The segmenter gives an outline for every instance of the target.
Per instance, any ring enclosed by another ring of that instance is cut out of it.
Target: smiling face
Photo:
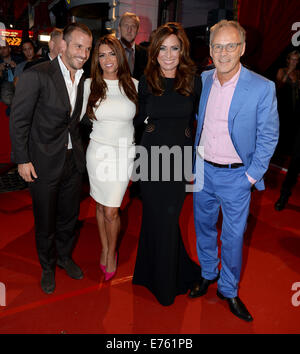
[[[157,57],[157,60],[160,66],[160,68],[164,76],[168,78],[173,78],[176,76],[176,72],[178,64],[179,64],[181,47],[180,42],[177,36],[173,34],[171,34],[163,41],[160,47],[159,53]]]
[[[85,33],[81,31],[76,29],[70,34],[70,38],[68,41],[62,40],[61,44],[62,50],[62,59],[64,63],[68,69],[71,73],[75,73],[77,70],[81,69],[89,57],[92,45],[92,37]]]
[[[118,69],[118,63],[116,54],[113,49],[109,46],[105,44],[101,44],[99,47],[99,63],[101,68],[103,72],[103,78],[106,79],[111,80],[115,80],[119,77],[117,77]]]
[[[217,75],[221,83],[228,81],[237,73],[240,67],[240,57],[244,54],[245,48],[245,43],[242,43],[240,35],[237,29],[232,26],[228,26],[220,29],[216,32],[213,38],[210,48],[210,54],[212,58],[217,71]],[[230,52],[223,48],[220,52],[216,53],[213,49],[212,45],[218,44],[223,45],[229,44],[230,43],[241,43],[237,46],[234,51]]]

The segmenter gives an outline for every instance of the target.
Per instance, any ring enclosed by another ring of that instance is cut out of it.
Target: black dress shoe
[[[54,292],[55,288],[55,275],[54,271],[49,271],[43,270],[42,274],[41,283],[41,287],[43,291],[47,294],[51,294]]]
[[[289,197],[285,195],[280,195],[280,197],[276,202],[274,206],[275,210],[280,211],[284,209],[286,204],[288,201]]]
[[[83,273],[79,266],[75,264],[73,260],[69,258],[63,261],[59,260],[58,258],[57,263],[57,264],[60,268],[64,269],[69,276],[74,279],[78,279],[78,280],[83,278]]]
[[[208,280],[202,277],[201,277],[200,281],[195,282],[189,294],[189,297],[193,298],[200,297],[206,294],[209,286],[218,280],[220,275],[218,273],[218,276],[212,280]]]
[[[228,298],[224,296],[217,290],[217,295],[220,299],[225,300],[228,302],[230,310],[234,315],[248,322],[253,321],[253,317],[251,315],[248,311],[246,307],[240,299],[239,297],[229,298]]]

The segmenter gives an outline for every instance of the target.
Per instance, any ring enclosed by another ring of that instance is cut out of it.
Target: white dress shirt
[[[75,74],[75,79],[72,83],[70,71],[67,68],[63,62],[59,54],[58,56],[58,60],[64,79],[68,93],[71,107],[70,117],[71,116],[75,106],[77,95],[77,90],[79,82],[83,73],[83,69],[77,70]],[[68,149],[72,149],[72,145],[70,133],[68,135]]]

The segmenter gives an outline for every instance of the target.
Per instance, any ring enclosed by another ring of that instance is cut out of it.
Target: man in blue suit
[[[203,296],[212,282],[218,282],[218,297],[228,302],[231,313],[246,321],[253,321],[252,317],[238,295],[238,287],[242,262],[243,235],[246,227],[249,210],[252,184],[259,190],[264,190],[263,176],[267,169],[277,143],[279,123],[274,83],[242,66],[239,59],[245,52],[245,31],[238,22],[222,20],[211,28],[210,37],[210,53],[216,69],[203,72],[202,77],[203,86],[197,119],[198,123],[195,143],[196,181],[198,185],[203,183],[202,190],[194,192],[194,213],[197,242],[197,251],[202,271],[202,277],[193,287],[189,295],[191,297]],[[216,224],[221,206],[223,218],[221,238],[221,271],[218,270],[219,263]]]

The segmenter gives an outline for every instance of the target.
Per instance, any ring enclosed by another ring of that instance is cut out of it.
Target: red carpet
[[[300,189],[298,184],[287,208],[280,213],[272,209],[284,174],[271,170],[267,177],[267,190],[261,193],[257,191],[253,193],[248,228],[245,236],[244,261],[239,294],[255,319],[252,323],[247,323],[233,316],[229,311],[226,304],[216,297],[216,284],[211,286],[206,296],[196,299],[190,299],[185,295],[178,296],[171,307],[163,307],[157,303],[153,295],[145,289],[131,284],[131,279],[134,267],[142,210],[140,201],[135,199],[130,203],[127,194],[122,209],[122,236],[119,254],[119,265],[116,277],[108,284],[104,282],[98,266],[100,250],[100,246],[94,214],[94,202],[88,197],[82,201],[80,217],[84,222],[73,256],[76,261],[84,270],[85,278],[79,281],[68,278],[63,270],[57,269],[56,276],[56,292],[51,295],[43,294],[39,285],[41,273],[35,247],[31,200],[27,190],[0,194],[0,281],[6,286],[6,306],[0,306],[0,333],[155,333],[192,333],[300,333],[300,305],[300,292],[292,289],[293,284],[300,281]],[[192,196],[188,194],[181,217],[181,225],[185,243],[190,254],[196,261],[195,234],[193,225]],[[294,306],[291,300],[294,295]]]

